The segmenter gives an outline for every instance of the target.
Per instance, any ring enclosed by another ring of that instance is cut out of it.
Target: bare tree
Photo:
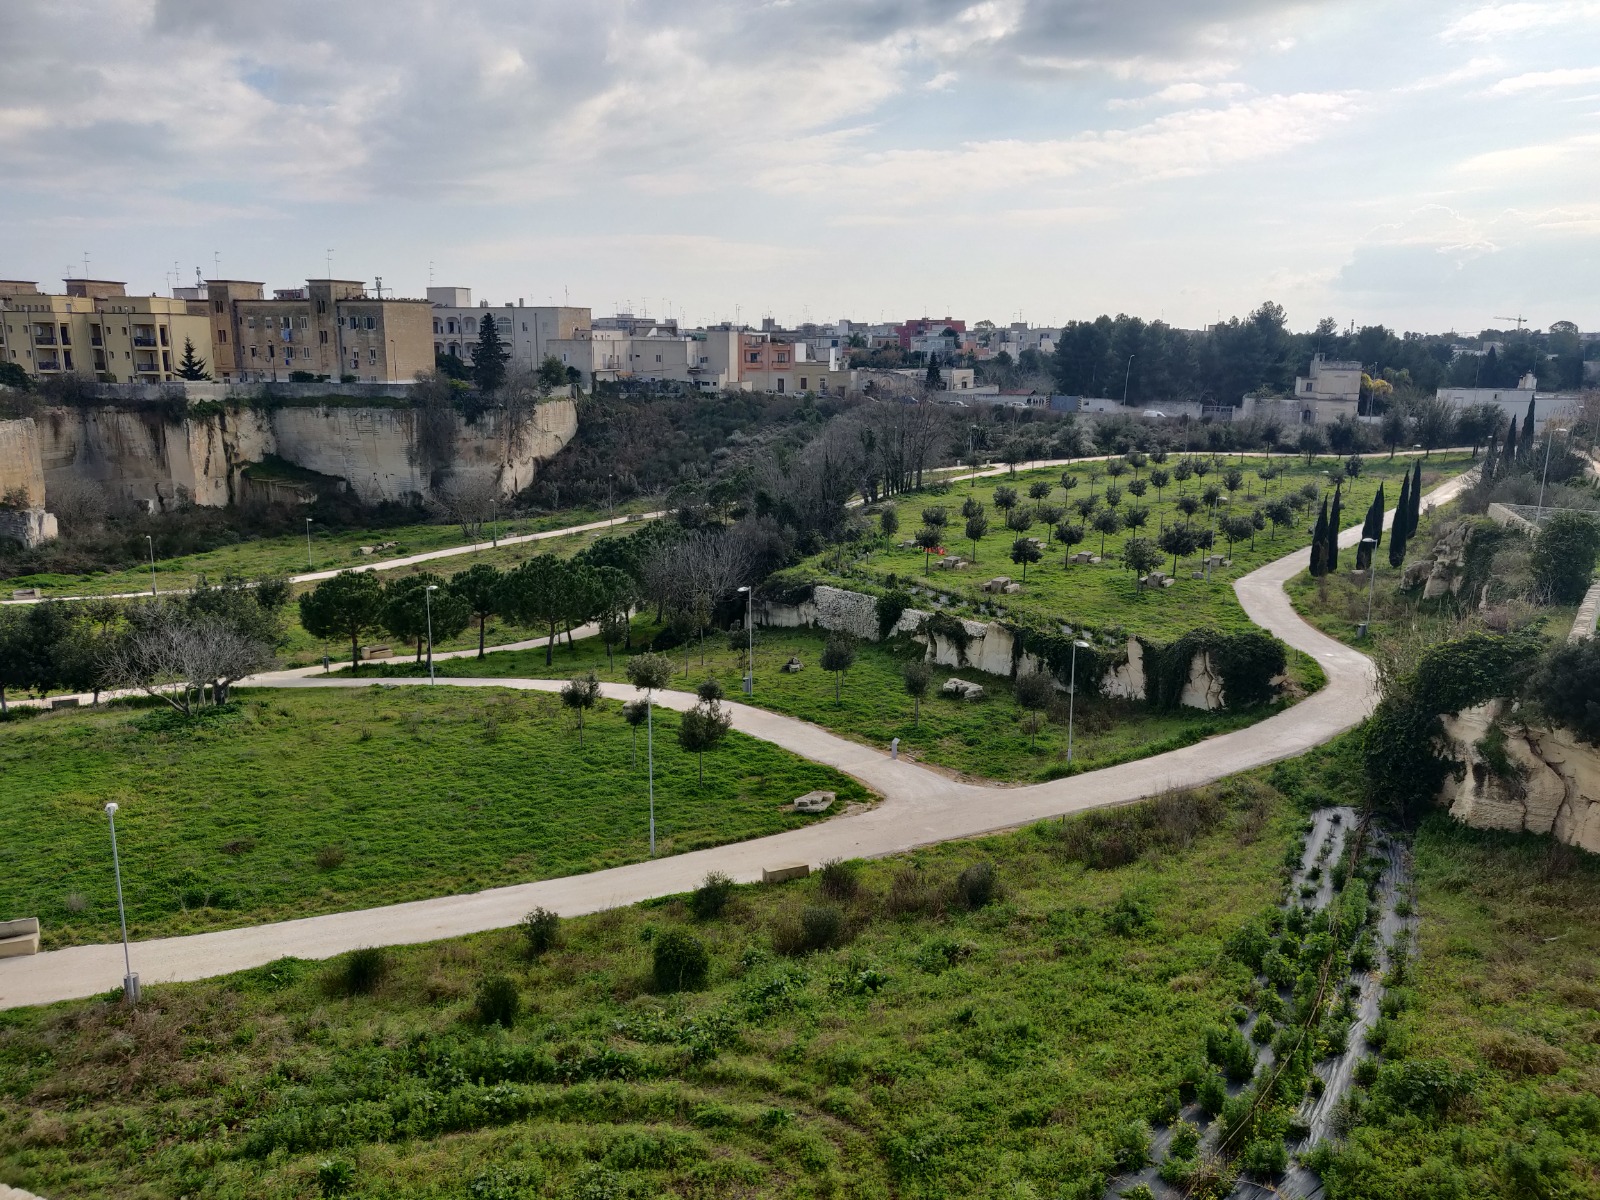
[[[106,654],[104,669],[111,686],[138,689],[161,699],[187,716],[210,695],[214,704],[225,704],[230,687],[238,680],[273,663],[271,646],[214,617],[187,618],[176,606],[160,603],[147,606],[124,637],[116,640]]]
[[[450,518],[461,527],[463,537],[475,541],[481,540],[484,523],[489,520],[500,495],[499,476],[485,471],[466,473],[454,470],[444,484],[434,489],[436,498]]]
[[[72,534],[91,530],[101,525],[109,515],[110,506],[106,490],[98,483],[91,480],[69,478],[47,485],[45,507],[57,517],[65,531]]]

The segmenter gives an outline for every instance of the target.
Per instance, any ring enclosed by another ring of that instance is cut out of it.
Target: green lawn
[[[473,544],[455,524],[430,522],[371,529],[325,530],[313,524],[309,558],[304,534],[250,539],[202,553],[162,559],[157,538],[156,583],[158,590],[192,588],[202,573],[214,581],[229,573],[252,578],[267,575],[287,575],[357,566],[383,558],[399,557]],[[151,585],[149,564],[131,562],[125,570],[84,575],[40,574],[0,579],[0,594],[9,596],[10,589],[40,586],[47,595],[99,595],[147,591]],[[536,517],[522,517],[497,523],[500,537],[518,536],[607,519],[605,510],[572,509]],[[627,527],[622,519],[630,513],[649,511],[648,501],[636,500],[615,506],[619,531]],[[361,555],[358,547],[394,541],[399,545],[376,556]],[[474,555],[429,564],[430,568],[447,572],[456,563],[470,564]],[[486,525],[483,542],[490,543],[490,528]]]
[[[895,502],[900,530],[890,542],[875,539],[870,550],[852,558],[849,551],[829,551],[808,560],[792,573],[845,588],[883,588],[891,577],[916,589],[914,601],[971,617],[1007,616],[1073,624],[1169,641],[1201,625],[1234,632],[1251,627],[1232,589],[1233,579],[1309,543],[1308,529],[1316,522],[1315,508],[1274,534],[1272,527],[1231,549],[1232,567],[1213,571],[1210,582],[1190,578],[1198,558],[1179,564],[1176,584],[1157,593],[1141,592],[1118,558],[1130,534],[1126,530],[1104,538],[1105,560],[1099,564],[1064,565],[1065,548],[1051,543],[1044,561],[1029,567],[1022,594],[996,597],[981,591],[984,581],[1000,574],[1022,581],[1022,569],[1009,559],[1012,543],[1020,534],[1005,527],[1004,514],[991,504],[997,487],[1015,487],[1024,506],[1050,503],[1067,508],[1067,518],[1079,522],[1069,504],[1114,482],[1124,490],[1119,512],[1136,502],[1151,510],[1142,536],[1154,540],[1161,525],[1182,521],[1176,480],[1163,489],[1160,501],[1152,487],[1141,500],[1126,492],[1134,474],[1090,480],[1106,464],[1086,462],[1069,470],[1042,469],[976,481],[955,480],[944,495],[905,496]],[[1232,457],[1221,467],[1181,485],[1183,494],[1199,497],[1207,484],[1224,488],[1218,514],[1243,514],[1313,482],[1331,494],[1334,478],[1343,478],[1343,459],[1274,458],[1286,474],[1267,483],[1256,475],[1266,459]],[[940,557],[898,543],[915,538],[925,508],[937,505],[947,508],[945,548],[949,557],[971,558],[974,544],[965,538],[961,505],[970,493],[985,504],[990,530],[977,544],[977,564],[958,571],[928,570]],[[1359,478],[1345,481],[1341,527],[1359,527],[1381,479],[1389,508],[1397,501],[1402,473],[1411,469],[1410,457],[1366,459]],[[1464,470],[1471,462],[1470,454],[1440,453],[1424,460],[1423,477],[1426,489]],[[1230,507],[1222,476],[1227,466],[1239,466],[1245,477]],[[1076,550],[1101,554],[1102,537],[1091,525]],[[1027,490],[1037,480],[1053,485],[1045,501],[1030,501]],[[1060,484],[1063,474],[1074,475],[1080,483],[1068,492]],[[1048,538],[1048,530],[1036,523],[1025,536]],[[1228,544],[1218,532],[1214,553],[1229,554]],[[1204,507],[1192,520],[1199,525],[1208,520]],[[1168,555],[1160,569],[1170,573],[1174,564]],[[1180,456],[1172,456],[1164,467],[1172,470]]]
[[[329,691],[244,690],[234,711],[184,727],[157,709],[75,710],[0,726],[0,914],[39,916],[47,946],[115,940],[117,917],[102,805],[115,799],[131,936],[141,939],[365,907],[600,869],[648,857],[644,761],[632,765],[632,733],[609,702],[589,717],[584,748],[557,696],[469,689],[370,689]],[[813,820],[779,808],[814,787],[836,790],[844,801],[867,799],[865,788],[840,774],[738,734],[706,758],[705,785],[698,783],[695,760],[676,746],[677,715],[657,712],[656,804],[660,853],[669,854],[774,833]]]
[[[1366,1117],[1334,1156],[1325,1178],[1330,1200],[1404,1200],[1438,1197],[1600,1198],[1600,858],[1532,836],[1473,831],[1437,813],[1425,819],[1416,837],[1414,860],[1420,930],[1418,970],[1384,1045],[1385,1072],[1366,1100]],[[1429,1078],[1447,1101],[1438,1108],[1410,1103],[1399,1084]]]
[[[106,1000],[0,1013],[0,1176],[53,1197],[190,1195],[274,1200],[334,1193],[317,1182],[349,1177],[351,1195],[392,1197],[1068,1197],[1098,1200],[1136,1123],[1159,1118],[1194,1074],[1206,1030],[1228,1021],[1252,980],[1222,947],[1247,916],[1275,902],[1297,815],[1267,786],[1249,779],[1167,802],[1164,817],[1127,840],[1135,811],[1100,814],[860,865],[853,897],[828,899],[817,880],[737,889],[723,917],[697,922],[673,899],[565,922],[560,947],[530,961],[515,930],[388,952],[389,974],[372,995],[340,996],[344,965],[285,961],[218,981],[149,988],[137,1016]],[[710,951],[708,986],[683,995],[657,995],[650,980],[652,945],[672,930],[692,934]],[[491,974],[509,978],[523,1010],[508,1030],[476,1020],[475,990]],[[800,913],[820,907],[839,914],[838,943],[813,953],[783,954]],[[1000,898],[976,909],[961,901],[958,876],[979,863],[997,863]],[[1131,854],[1127,866],[1088,869],[1088,846]]]
[[[973,671],[938,668],[918,722],[902,681],[904,663],[922,657],[923,647],[908,640],[860,644],[858,661],[843,678],[835,701],[833,676],[819,668],[824,635],[809,629],[758,629],[754,704],[811,722],[855,740],[885,748],[898,736],[901,754],[977,778],[1019,782],[1066,773],[1067,713],[1063,703],[1041,718],[1036,735],[1030,736],[1027,715],[1016,706],[1010,680]],[[1141,703],[1097,700],[1079,705],[1073,721],[1073,768],[1088,770],[1173,749],[1256,722],[1277,709],[1273,706],[1241,713],[1155,712]],[[565,678],[593,668],[605,680],[626,680],[620,654],[609,667],[602,643],[595,637],[557,648],[547,668],[544,650],[510,651],[435,663],[436,672],[447,676]],[[730,697],[741,700],[743,637],[721,634],[706,639],[703,664],[699,645],[690,647],[687,665],[681,648],[670,655],[680,669],[674,686],[687,691],[710,674],[718,677]],[[938,696],[940,687],[953,675],[982,684],[987,697],[977,703]],[[1292,678],[1306,691],[1321,685],[1322,675],[1315,663],[1292,651]],[[410,661],[361,668],[387,676],[416,677],[420,668]],[[644,645],[656,629],[642,617],[635,622],[635,638]],[[793,655],[806,665],[793,675],[779,669]]]

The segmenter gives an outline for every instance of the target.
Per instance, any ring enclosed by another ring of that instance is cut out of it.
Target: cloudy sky
[[[1192,327],[1275,298],[1302,329],[1324,316],[1409,329],[1476,331],[1509,314],[1600,329],[1600,0],[1471,3],[1227,0],[514,0],[497,4],[396,0],[3,0],[0,85],[0,275],[55,283],[71,268],[150,292],[201,270],[286,287],[331,271],[417,296],[431,282],[473,287],[478,298],[573,303],[706,319],[880,319],[929,314],[1049,324],[1121,310]]]

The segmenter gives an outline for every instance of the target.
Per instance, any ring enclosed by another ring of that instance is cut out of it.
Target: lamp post
[[[153,539],[151,535],[145,534],[149,553],[149,560],[152,580],[151,591],[153,597],[157,595],[156,580],[156,570],[153,549]]]
[[[1070,767],[1073,759],[1073,741],[1076,683],[1076,658],[1077,652],[1080,648],[1086,650],[1091,648],[1088,642],[1080,638],[1074,640],[1072,649],[1071,664],[1071,672],[1069,686],[1069,716],[1067,762]]]
[[[1128,388],[1129,380],[1131,376],[1131,364],[1136,355],[1130,353],[1125,371],[1125,377],[1124,394],[1122,402],[1123,407],[1126,408],[1127,404]]]
[[[105,805],[110,830],[121,930],[125,959],[124,998],[127,1003],[134,1004],[138,1002],[140,989],[138,976],[131,971],[131,962],[120,873],[120,867],[114,819],[118,806],[114,801]]]
[[[608,490],[607,494],[608,498],[608,528],[614,528],[614,510],[613,495],[614,473],[608,473]]]
[[[1367,555],[1369,582],[1369,593],[1366,618],[1358,630],[1358,637],[1364,639],[1369,636],[1377,565],[1376,553],[1378,542],[1377,538],[1365,537],[1361,539],[1360,546],[1368,548]]]
[[[311,541],[311,526],[313,519],[307,516],[305,522],[307,553],[307,559],[308,571],[313,567]]]
[[[655,857],[656,847],[656,833],[654,811],[653,772],[653,689],[646,688],[647,717],[647,772],[649,807],[649,845],[651,858]]]
[[[1554,434],[1566,432],[1562,429],[1551,429],[1547,427],[1545,432],[1546,442],[1546,453],[1540,488],[1538,508],[1535,523],[1538,527],[1542,522],[1545,489],[1547,483],[1551,449]]]
[[[438,585],[425,585],[425,609],[427,617],[428,663],[430,685],[435,684],[431,622],[431,594],[438,589]]]
[[[748,586],[743,586],[737,589],[739,593],[745,594],[747,598],[747,615],[746,619],[747,641],[747,669],[743,682],[743,690],[746,695],[753,695],[753,589]]]
[[[492,543],[494,548],[498,548],[497,505],[497,497],[491,500],[491,529]]]

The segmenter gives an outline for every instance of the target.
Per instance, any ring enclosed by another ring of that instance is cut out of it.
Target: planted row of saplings
[[[1285,853],[1287,904],[1256,916],[1230,938],[1226,951],[1258,974],[1250,1004],[1236,1007],[1234,1027],[1210,1029],[1203,1044],[1204,1065],[1190,1071],[1195,1102],[1214,1125],[1203,1133],[1199,1125],[1179,1118],[1175,1123],[1156,1177],[1190,1197],[1222,1197],[1231,1194],[1243,1174],[1268,1184],[1283,1174],[1289,1163],[1287,1142],[1305,1137],[1307,1130],[1297,1113],[1306,1095],[1319,1096],[1324,1082],[1313,1069],[1317,1062],[1342,1054],[1346,1049],[1360,985],[1347,982],[1352,971],[1368,971],[1375,963],[1373,923],[1382,860],[1362,861],[1368,829],[1364,822],[1350,833],[1338,862],[1327,864],[1332,838],[1324,838],[1317,862],[1298,876],[1305,852],[1299,843]],[[1333,886],[1332,903],[1316,905],[1322,872],[1329,872]],[[1147,1183],[1118,1194],[1134,1198],[1156,1195]],[[1229,1085],[1249,1085],[1230,1096]]]

